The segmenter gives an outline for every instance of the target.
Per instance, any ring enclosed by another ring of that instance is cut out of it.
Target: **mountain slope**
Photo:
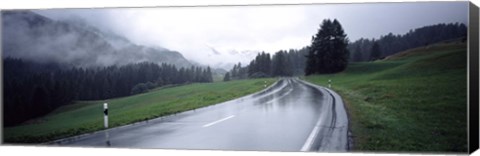
[[[122,65],[147,61],[155,63],[164,63],[173,64],[179,67],[189,67],[193,65],[178,52],[160,48],[155,48],[136,45],[124,38],[111,33],[106,33],[85,24],[78,20],[62,21],[55,21],[48,18],[29,11],[6,11],[2,13],[2,37],[3,35],[2,45],[3,57],[10,57],[19,58],[42,63],[49,63],[53,62],[65,65],[69,65],[77,67],[91,67],[117,65]]]

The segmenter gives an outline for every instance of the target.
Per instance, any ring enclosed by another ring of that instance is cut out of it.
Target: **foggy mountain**
[[[225,70],[229,70],[233,68],[233,66],[239,63],[241,63],[242,66],[246,66],[252,60],[261,52],[257,51],[250,51],[252,50],[238,51],[233,50],[226,52],[222,53],[211,47],[211,49],[212,53],[208,55],[208,58],[214,60],[224,60],[222,61],[213,63],[213,66],[217,68],[221,68]]]
[[[142,62],[164,63],[173,64],[179,67],[189,67],[193,64],[186,59],[178,52],[159,47],[149,47],[136,45],[125,38],[109,32],[105,32],[88,25],[80,19],[71,19],[63,21],[56,21],[29,11],[4,11],[2,14],[2,34],[3,38],[2,43],[3,58],[9,57],[20,58],[41,63],[56,63],[78,67],[89,67],[119,65]]]

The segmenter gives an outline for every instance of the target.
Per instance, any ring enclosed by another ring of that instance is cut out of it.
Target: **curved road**
[[[278,81],[270,87],[260,92],[212,106],[155,119],[130,125],[57,141],[56,144],[72,146],[87,146],[102,147],[106,146],[136,148],[156,148],[233,150],[278,151],[346,151],[348,147],[348,119],[340,96],[331,90],[294,78],[285,78]]]

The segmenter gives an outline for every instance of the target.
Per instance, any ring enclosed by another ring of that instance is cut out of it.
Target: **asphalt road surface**
[[[62,140],[55,143],[64,146],[103,147],[148,148],[177,149],[235,150],[260,151],[334,151],[339,152],[348,150],[348,119],[340,96],[327,88],[317,86],[295,78],[284,78],[262,91],[244,97],[207,107],[151,120],[147,122],[143,122]]]

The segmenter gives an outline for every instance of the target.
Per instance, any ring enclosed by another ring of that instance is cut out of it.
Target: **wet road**
[[[104,146],[133,148],[196,149],[237,150],[274,151],[343,151],[347,150],[348,119],[341,98],[335,93],[329,90],[295,78],[286,78],[280,80],[268,88],[260,92],[237,99],[219,104],[199,109],[135,124],[98,132],[69,139],[63,141],[61,146],[83,146],[106,147]],[[106,140],[110,141],[108,146]]]

